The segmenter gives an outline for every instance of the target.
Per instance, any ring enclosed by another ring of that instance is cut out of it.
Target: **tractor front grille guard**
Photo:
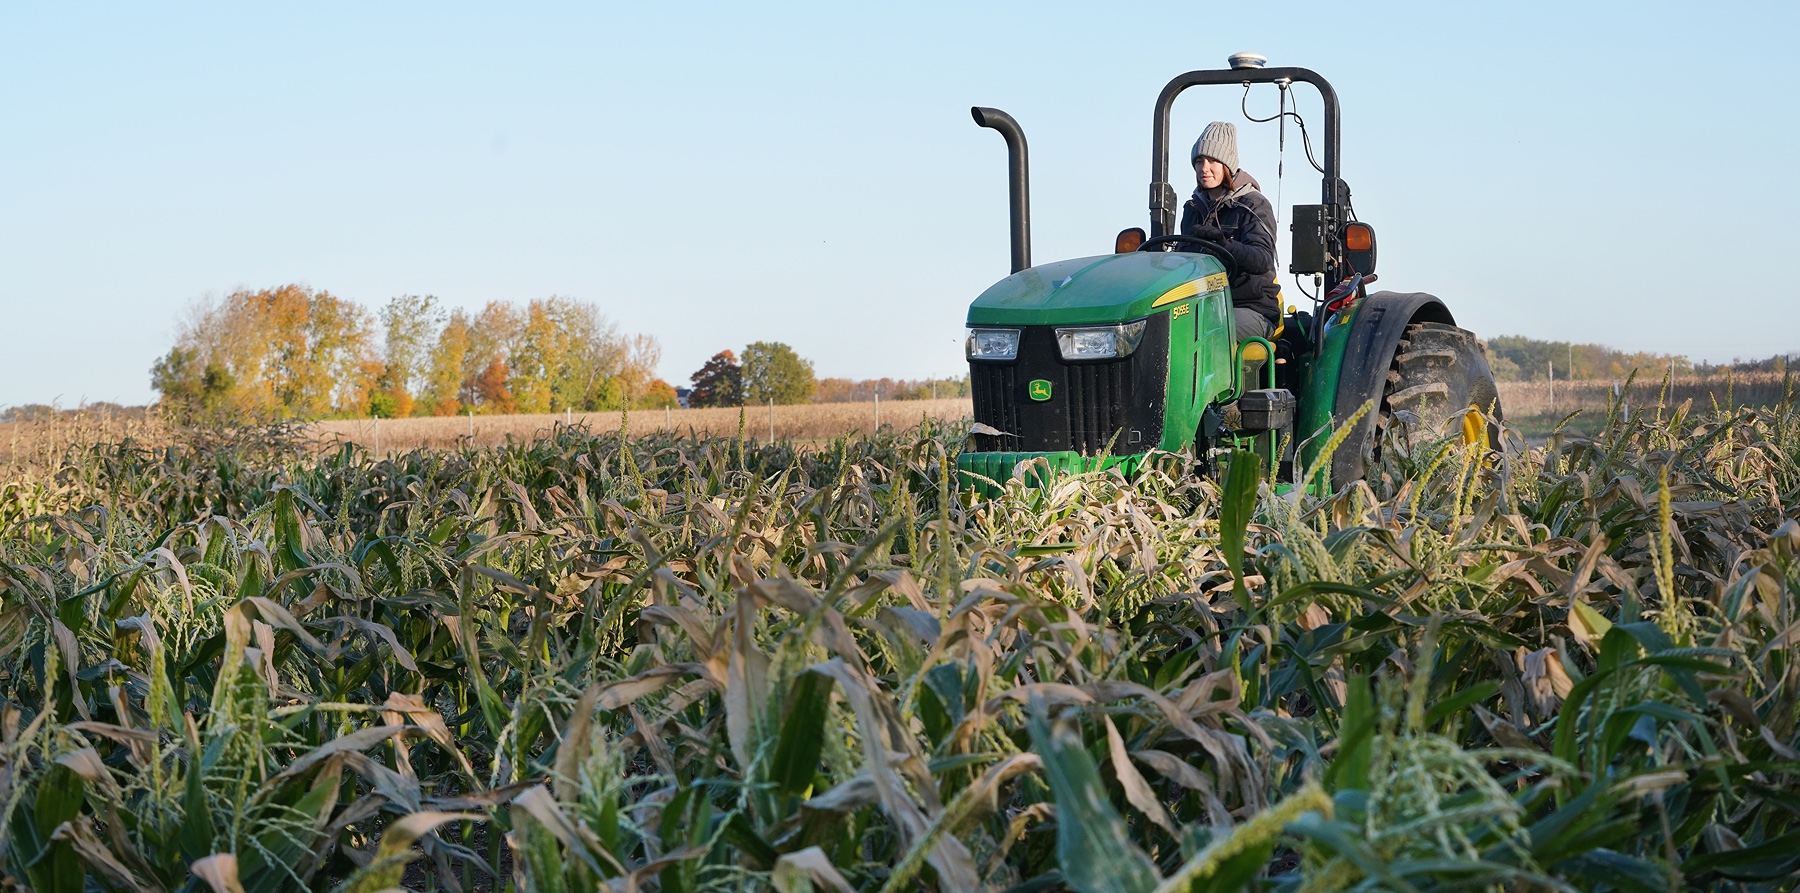
[[[1137,384],[1130,359],[1069,367],[1060,381],[1052,380],[1054,399],[1065,402],[1067,410],[1057,430],[1042,432],[1046,437],[1030,438],[1034,445],[1029,447],[1020,432],[1021,403],[1029,399],[1017,365],[985,365],[974,367],[971,384],[976,420],[1005,433],[1001,435],[976,435],[979,450],[1009,452],[1030,449],[1045,451],[1071,450],[1088,456],[1142,449],[1142,443],[1127,444],[1128,402]]]
[[[1017,360],[1001,363],[971,362],[971,387],[976,421],[1006,433],[999,435],[976,435],[976,447],[983,452],[1075,452],[1085,456],[1136,453],[1160,444],[1169,353],[1169,325],[1166,313],[1152,316],[1139,347],[1130,357],[1098,362],[1070,363],[1062,361],[1052,326],[1027,326],[1022,331]],[[1038,385],[1039,397],[1033,397],[1033,382]]]

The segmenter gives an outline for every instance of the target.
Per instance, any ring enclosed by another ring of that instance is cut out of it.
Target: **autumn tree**
[[[621,338],[617,345],[617,358],[612,372],[619,385],[622,399],[621,405],[640,406],[651,393],[652,386],[656,381],[655,370],[661,359],[660,343],[652,336],[645,334],[633,334]]]
[[[218,404],[235,411],[282,416],[454,414],[467,410],[489,413],[613,409],[668,400],[667,388],[653,388],[661,347],[652,335],[622,333],[594,304],[563,297],[537,299],[521,304],[494,300],[476,314],[460,309],[446,312],[434,296],[403,295],[389,300],[376,315],[326,293],[290,286],[261,292],[237,292],[221,300],[197,305],[184,325],[177,346],[152,369],[152,380],[171,406],[194,407]],[[379,323],[379,350],[372,333]]]
[[[475,404],[483,406],[487,411],[495,413],[511,413],[517,410],[513,395],[508,385],[509,371],[503,358],[495,355],[482,371],[474,377],[470,386]]]
[[[427,414],[443,416],[460,413],[466,405],[473,405],[467,386],[478,370],[472,368],[473,335],[471,321],[466,311],[458,308],[450,311],[444,324],[438,331],[422,363],[424,369],[418,406]]]
[[[742,391],[745,400],[756,403],[792,404],[810,402],[816,390],[816,382],[812,362],[803,359],[788,345],[778,342],[755,342],[746,347],[741,367]]]
[[[663,379],[657,378],[647,383],[640,395],[635,398],[632,408],[641,409],[661,409],[666,407],[673,408],[679,407],[679,397],[674,387]]]
[[[463,373],[459,394],[464,404],[485,413],[511,413],[515,407],[508,379],[511,372],[507,360],[523,326],[523,314],[513,305],[499,301],[491,301],[469,320],[467,331],[467,346],[462,365]]]
[[[371,405],[373,411],[378,402],[390,410],[372,414],[405,416],[413,414],[416,398],[429,386],[429,368],[428,357],[434,341],[446,322],[446,315],[434,296],[403,295],[391,298],[378,314],[384,335],[381,370],[377,383],[377,394]]]
[[[524,309],[516,335],[506,352],[510,386],[519,412],[540,413],[582,405],[592,375],[593,341],[613,334],[591,305],[555,297],[530,301]]]
[[[695,407],[711,407],[734,406],[742,404],[741,368],[733,351],[725,350],[714,355],[691,377],[692,389],[689,396],[689,405]]]
[[[152,383],[167,396],[188,394],[182,389],[198,377],[203,389],[210,368],[216,406],[242,415],[295,418],[313,418],[335,414],[360,415],[365,411],[380,368],[372,344],[368,312],[358,305],[325,292],[291,285],[258,291],[240,290],[219,299],[197,303],[178,329],[176,348],[186,353],[166,355],[152,372]]]

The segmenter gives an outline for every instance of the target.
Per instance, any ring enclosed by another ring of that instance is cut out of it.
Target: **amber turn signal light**
[[[1354,271],[1372,279],[1375,272],[1376,260],[1376,241],[1373,227],[1366,222],[1349,222],[1344,225],[1343,236],[1346,263]]]
[[[1115,241],[1115,253],[1128,253],[1137,251],[1146,241],[1146,233],[1142,228],[1132,227],[1119,232]]]

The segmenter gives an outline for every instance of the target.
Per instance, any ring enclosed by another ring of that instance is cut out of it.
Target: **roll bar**
[[[1331,220],[1342,220],[1336,209],[1348,198],[1341,179],[1339,106],[1335,91],[1323,77],[1310,69],[1294,67],[1194,70],[1177,76],[1163,88],[1156,101],[1153,123],[1153,150],[1149,205],[1152,237],[1172,234],[1176,228],[1177,194],[1169,182],[1169,117],[1174,100],[1189,87],[1208,85],[1245,85],[1259,83],[1309,83],[1318,90],[1324,102],[1324,128],[1322,201]],[[1331,279],[1335,281],[1336,259],[1342,257],[1341,236],[1336,225],[1326,225]]]

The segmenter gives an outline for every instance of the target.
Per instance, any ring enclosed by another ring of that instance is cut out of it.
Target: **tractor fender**
[[[1396,350],[1407,326],[1417,321],[1456,324],[1447,306],[1433,294],[1382,291],[1367,294],[1358,309],[1344,350],[1334,403],[1333,424],[1338,426],[1371,399],[1380,401]],[[1335,487],[1361,478],[1382,407],[1376,405],[1360,419],[1356,427],[1332,455],[1331,479]]]

